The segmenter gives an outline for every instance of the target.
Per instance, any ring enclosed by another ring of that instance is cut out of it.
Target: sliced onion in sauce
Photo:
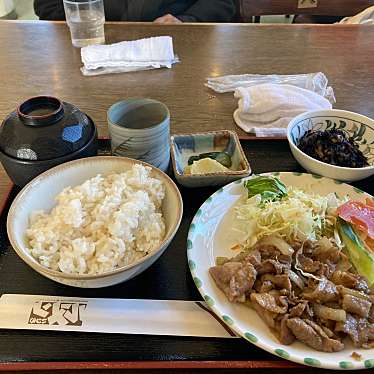
[[[313,309],[316,315],[320,318],[326,320],[332,320],[340,322],[345,322],[346,320],[346,314],[345,310],[341,309],[336,309],[328,307],[323,305],[317,304],[313,304]]]
[[[305,287],[304,282],[301,277],[297,275],[294,271],[290,270],[288,270],[288,274],[291,281],[297,285],[302,291]]]
[[[341,287],[340,285],[336,287],[342,296],[347,295],[355,296],[355,297],[368,301],[372,302],[372,301],[369,296],[362,292],[342,286]]]
[[[283,255],[290,256],[294,253],[294,249],[284,240],[280,237],[275,235],[271,235],[262,239],[257,243],[259,244],[268,245],[276,247]]]

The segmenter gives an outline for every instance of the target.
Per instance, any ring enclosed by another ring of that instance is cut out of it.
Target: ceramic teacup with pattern
[[[122,156],[135,159],[149,163],[163,171],[168,169],[170,161],[170,113],[166,105],[156,100],[145,98],[130,98],[113,104],[109,109],[107,114],[111,143],[112,154],[116,156]]]

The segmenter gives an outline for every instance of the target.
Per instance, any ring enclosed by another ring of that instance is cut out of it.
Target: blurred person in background
[[[174,24],[184,22],[230,22],[233,18],[235,14],[235,5],[234,0],[104,0],[105,14],[107,21],[145,21],[154,22],[162,24]],[[34,10],[41,20],[64,20],[65,16],[63,4],[63,0],[34,0]]]

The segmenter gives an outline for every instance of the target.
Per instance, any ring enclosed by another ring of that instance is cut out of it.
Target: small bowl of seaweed
[[[287,136],[292,154],[302,167],[313,174],[317,174],[341,181],[351,182],[366,178],[374,174],[374,120],[354,112],[332,109],[330,110],[306,112],[294,118],[290,123],[287,130]]]
[[[174,173],[175,177],[179,184],[189,187],[219,186],[250,175],[251,170],[236,133],[227,129],[222,131],[215,131],[198,133],[175,135],[171,137],[171,153]]]

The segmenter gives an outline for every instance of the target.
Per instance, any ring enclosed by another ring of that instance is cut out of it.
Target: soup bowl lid
[[[68,155],[84,147],[95,134],[95,125],[89,117],[75,106],[71,104],[49,96],[37,96],[31,98],[20,104],[16,110],[9,114],[0,127],[0,151],[7,155],[16,159],[25,160],[48,160]]]

